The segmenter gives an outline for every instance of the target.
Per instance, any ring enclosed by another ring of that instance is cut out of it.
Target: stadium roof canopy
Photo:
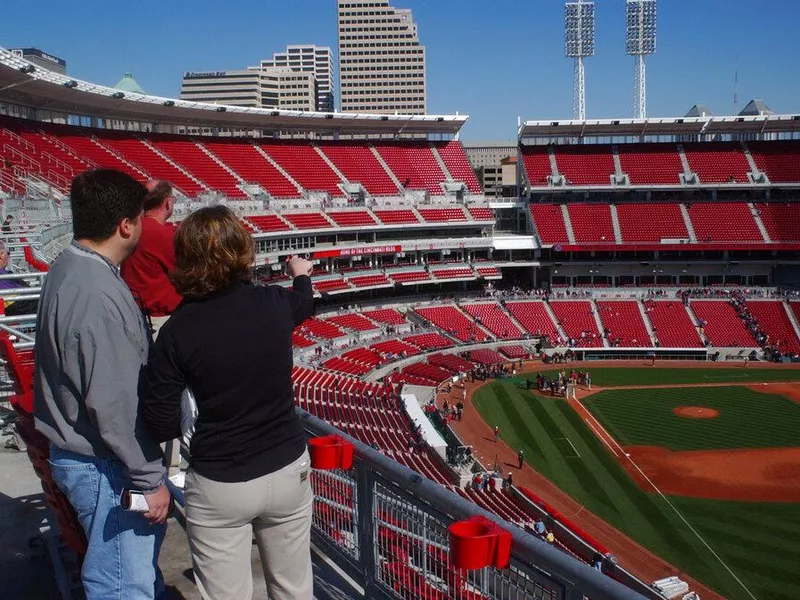
[[[800,115],[751,115],[719,116],[708,115],[700,116],[672,118],[624,119],[609,119],[580,121],[574,120],[559,120],[524,121],[519,128],[518,135],[520,140],[539,138],[561,139],[570,138],[608,138],[695,135],[722,135],[781,133],[800,131]]]
[[[173,99],[129,92],[85,82],[38,67],[0,47],[0,101],[27,107],[73,115],[96,117],[103,119],[226,129],[232,128],[350,135],[359,134],[412,136],[436,134],[455,135],[469,118],[464,115],[390,115],[347,113],[326,113],[238,107]]]

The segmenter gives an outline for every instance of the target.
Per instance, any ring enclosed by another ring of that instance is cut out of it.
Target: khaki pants
[[[253,592],[250,556],[253,534],[258,546],[270,600],[311,600],[313,596],[313,581],[310,550],[310,536],[313,494],[310,483],[310,459],[305,451],[297,460],[281,470],[250,481],[238,483],[222,483],[207,479],[190,469],[187,473],[185,491],[187,530],[197,586],[204,600],[250,600]]]

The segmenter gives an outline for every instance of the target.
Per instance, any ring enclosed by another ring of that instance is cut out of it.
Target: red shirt
[[[138,244],[134,252],[122,265],[121,274],[139,304],[152,316],[169,316],[183,299],[176,291],[168,276],[175,268],[176,261],[173,242],[175,227],[169,224],[162,224],[152,217],[143,217],[142,233]]]

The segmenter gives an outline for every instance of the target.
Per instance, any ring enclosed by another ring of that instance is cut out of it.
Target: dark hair
[[[181,224],[175,236],[176,268],[172,275],[172,280],[178,293],[189,298],[200,298],[229,289],[241,281],[250,279],[254,257],[254,246],[252,238],[231,210],[224,206],[219,205],[200,209],[188,216]]]
[[[141,215],[143,208],[143,201],[147,191],[145,187],[127,174],[111,169],[95,169],[83,173],[74,178],[71,185],[70,195],[74,238],[99,242],[109,239],[124,218],[134,220]]]
[[[170,183],[164,180],[158,180],[154,188],[149,192],[147,194],[144,201],[144,210],[146,211],[154,209],[158,207],[169,197],[173,195],[172,187]]]

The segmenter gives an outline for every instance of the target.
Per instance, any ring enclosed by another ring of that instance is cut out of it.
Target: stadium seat
[[[482,190],[460,141],[452,140],[443,145],[438,143],[434,145],[448,170],[454,181],[460,181],[466,184],[470,193],[475,194],[480,194]]]
[[[546,309],[544,302],[540,301],[514,301],[506,303],[506,307],[510,314],[526,329],[528,333],[535,337],[547,336],[552,341],[556,341],[560,338],[556,324],[552,320]]]
[[[469,304],[462,304],[461,307],[475,319],[479,323],[488,329],[493,335],[499,339],[518,339],[523,337],[523,333],[519,328],[509,317],[502,307],[493,301],[492,303]]]
[[[672,143],[653,143],[649,144],[618,144],[618,151],[622,172],[628,175],[631,186],[644,185],[677,185],[681,183],[680,176],[683,171],[683,165],[676,145]]]
[[[746,143],[759,170],[766,173],[771,183],[795,183],[800,182],[800,145],[795,141],[775,141],[763,142],[752,141]]]
[[[395,309],[377,309],[379,310],[364,311],[363,315],[375,321],[391,325],[401,325],[407,322],[404,315]]]
[[[753,300],[747,302],[747,308],[758,324],[760,329],[769,336],[768,342],[769,346],[776,346],[781,352],[789,354],[800,354],[800,340],[787,313],[785,302],[774,300]]]
[[[684,143],[684,151],[691,171],[697,174],[701,183],[747,183],[750,168],[746,158],[738,142],[704,142],[700,143]]]
[[[800,241],[800,203],[777,203],[771,202],[756,205],[759,214],[764,226],[768,233],[772,242],[796,242]]]
[[[765,242],[748,205],[742,201],[738,203],[691,203],[687,208],[692,223],[696,238],[699,243],[717,243],[734,241],[749,242]]]
[[[337,174],[316,150],[313,146],[306,142],[282,141],[278,143],[262,143],[258,146],[288,173],[291,178],[307,191],[320,191],[327,192],[333,197],[344,197],[343,191],[338,187],[342,182]]]
[[[616,242],[610,209],[608,204],[592,204],[572,203],[567,205],[569,217],[576,243],[605,243],[612,244]]]
[[[661,347],[668,348],[698,348],[704,345],[684,305],[679,301],[665,301],[655,300],[645,302],[645,309],[656,337]]]
[[[208,188],[221,192],[232,198],[242,198],[248,196],[239,188],[241,181],[229,171],[217,160],[204,151],[198,143],[176,139],[163,139],[156,137],[150,139],[153,145],[197,179],[205,183]]]
[[[530,207],[533,220],[540,239],[543,244],[568,244],[569,240],[560,204],[546,204],[532,203]]]
[[[551,301],[550,306],[559,322],[568,336],[574,339],[576,346],[585,347],[603,347],[603,342],[595,318],[593,302],[587,301]]]
[[[420,222],[417,217],[411,209],[401,209],[395,210],[383,209],[385,210],[376,209],[373,212],[382,223],[386,225],[405,224],[416,224]]]
[[[611,147],[607,145],[591,145],[577,146],[555,145],[554,149],[558,172],[565,177],[568,186],[611,186],[611,177],[615,172],[614,162]]]
[[[396,196],[399,192],[397,186],[374,155],[369,147],[363,144],[339,142],[320,142],[318,146],[350,183],[360,183],[371,196]]]
[[[659,243],[665,239],[690,239],[680,207],[677,203],[620,203],[617,207],[618,218],[623,242],[628,243],[642,242]]]
[[[713,346],[726,347],[758,347],[757,343],[729,302],[720,300],[690,300],[690,307],[699,319],[705,319],[704,333]]]
[[[425,221],[438,223],[439,222],[460,222],[469,220],[462,207],[456,208],[419,208],[418,211]]]
[[[268,193],[275,198],[302,198],[302,192],[288,179],[266,158],[262,155],[250,141],[235,141],[203,141],[204,145],[231,168],[235,170],[240,177],[249,184],[255,184],[260,186]]]
[[[423,189],[434,195],[444,195],[440,184],[447,179],[433,155],[430,147],[425,141],[400,144],[388,144],[376,143],[374,146],[404,188],[413,189]]]
[[[552,173],[551,165],[547,147],[543,146],[522,146],[522,153],[523,164],[527,180],[532,187],[544,187],[548,185],[548,179]]]
[[[631,300],[629,301],[596,301],[602,325],[608,330],[608,341],[618,341],[618,347],[649,347],[653,345],[641,314],[638,301]]]
[[[342,227],[362,227],[377,226],[378,224],[369,211],[361,209],[356,210],[340,211],[327,211],[326,214],[330,218],[338,225]]]
[[[418,308],[414,309],[416,313],[436,326],[450,334],[463,342],[472,341],[480,342],[489,338],[480,327],[472,320],[454,306],[434,306],[436,307]]]

